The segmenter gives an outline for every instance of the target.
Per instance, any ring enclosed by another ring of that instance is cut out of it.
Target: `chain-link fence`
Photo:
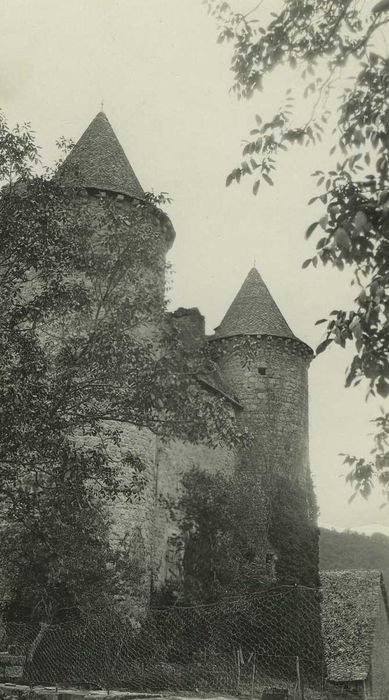
[[[110,610],[101,615],[59,625],[36,625],[6,622],[3,632],[2,648],[23,661],[21,674],[25,683],[95,688],[124,688],[137,691],[190,690],[257,694],[267,687],[284,688],[301,693],[305,686],[305,697],[313,696],[323,688],[325,674],[321,636],[319,591],[295,587],[283,587],[210,605],[151,609],[141,618],[130,620]]]

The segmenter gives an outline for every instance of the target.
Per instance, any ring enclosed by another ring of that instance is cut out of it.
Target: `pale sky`
[[[230,49],[216,44],[216,28],[200,0],[0,0],[0,103],[10,123],[31,121],[46,161],[50,163],[56,158],[55,140],[62,135],[77,140],[104,102],[104,109],[145,190],[168,191],[174,200],[168,211],[178,235],[170,256],[174,272],[170,294],[171,306],[198,306],[206,317],[208,333],[217,326],[254,261],[295,334],[314,348],[321,341],[322,327],[313,324],[335,308],[347,307],[353,297],[346,274],[332,270],[301,270],[302,261],[312,255],[312,243],[304,241],[304,232],[316,213],[306,204],[315,191],[311,171],[328,166],[329,140],[317,149],[297,149],[282,157],[274,188],[264,187],[256,198],[252,194],[250,181],[225,189],[225,178],[231,168],[239,164],[241,142],[253,126],[255,112],[270,115],[276,110],[293,74],[275,75],[264,92],[250,102],[238,102],[228,93],[233,78],[229,70]],[[311,464],[320,510],[320,522],[333,527],[389,531],[389,508],[380,508],[382,497],[377,493],[366,502],[358,498],[349,506],[350,487],[346,486],[339,452],[368,454],[370,422],[380,404],[365,403],[363,389],[343,389],[347,357],[346,353],[336,347],[314,361],[310,371]],[[254,3],[236,0],[235,4],[247,11]],[[309,106],[301,104],[302,120]],[[269,8],[274,0],[264,0]]]

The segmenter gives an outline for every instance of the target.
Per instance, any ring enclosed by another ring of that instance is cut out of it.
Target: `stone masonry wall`
[[[170,537],[176,533],[176,525],[171,520],[164,499],[168,497],[177,499],[183,474],[195,466],[214,473],[218,471],[231,476],[236,468],[246,470],[251,479],[253,475],[264,494],[264,503],[269,492],[273,475],[284,474],[299,482],[303,488],[311,489],[308,447],[308,408],[307,353],[300,342],[276,338],[260,338],[257,342],[257,359],[250,367],[243,366],[238,344],[235,340],[229,341],[232,351],[224,357],[221,366],[223,375],[244,409],[237,419],[247,426],[254,440],[248,450],[237,453],[222,447],[214,449],[204,446],[172,441],[168,444],[162,443],[149,434],[129,431],[127,438],[146,452],[148,483],[140,502],[134,505],[122,504],[115,509],[117,528],[130,531],[141,527],[147,563],[155,585],[180,574]],[[273,551],[269,544],[264,544],[264,567],[271,567]],[[267,527],[265,513],[257,515],[263,519],[264,534]]]
[[[141,430],[131,425],[126,425],[122,428],[121,451],[129,450],[141,459],[145,467],[145,485],[139,497],[129,502],[120,495],[109,509],[112,520],[111,538],[113,543],[119,544],[120,540],[125,540],[137,575],[132,585],[128,604],[141,611],[148,606],[150,594],[150,579],[153,545],[153,526],[155,495],[155,472],[156,438],[150,431],[143,429]],[[130,484],[132,480],[131,470],[129,473],[123,475],[125,481]]]
[[[137,574],[132,585],[128,603],[135,613],[141,612],[147,608],[150,596],[153,549],[153,529],[156,493],[156,436],[148,429],[141,429],[129,424],[118,426],[122,434],[120,449],[123,453],[128,450],[141,459],[144,465],[145,486],[139,497],[130,502],[119,496],[116,501],[110,508],[112,523],[111,537],[113,542],[125,539],[129,550],[129,554],[134,563],[134,570]],[[167,216],[151,205],[143,205],[139,210],[139,203],[121,195],[115,197],[115,206],[122,215],[128,214],[130,220],[133,215],[139,229],[139,237],[142,241],[142,226],[145,231],[149,228],[154,230],[155,240],[155,259],[153,265],[146,265],[138,271],[140,289],[144,288],[147,293],[153,292],[162,305],[165,291],[165,263],[166,253],[174,237],[174,231]],[[143,323],[135,331],[139,337],[147,339],[154,343],[157,351],[160,328],[153,323]],[[84,199],[85,204],[98,212],[100,198],[90,194]],[[132,476],[131,472],[123,475],[126,482],[131,483]],[[139,212],[142,212],[143,223],[139,223]],[[136,293],[133,302],[136,306]],[[138,285],[134,285],[135,292]],[[129,292],[127,285],[125,291]]]
[[[129,503],[123,497],[118,497],[116,501],[109,509],[112,520],[111,540],[118,543],[126,537],[130,547],[130,555],[134,562],[134,570],[139,565],[139,577],[135,582],[128,601],[135,609],[144,610],[149,601],[150,591],[150,574],[152,567],[154,506],[155,495],[156,438],[151,432],[128,424],[117,424],[122,436],[119,451],[124,453],[129,450],[140,458],[145,466],[146,485],[139,499]],[[139,241],[150,230],[155,237],[154,263],[150,265],[146,264],[138,271],[139,285],[132,285],[127,278],[119,282],[127,296],[134,291],[132,303],[136,306],[137,294],[151,291],[162,306],[165,289],[165,261],[166,253],[174,237],[174,232],[168,217],[152,205],[142,204],[125,196],[81,190],[79,196],[80,211],[87,207],[95,224],[96,233],[94,243],[98,247],[100,243],[99,237],[103,211],[101,204],[102,200],[109,200],[119,214],[126,217],[136,225],[135,238],[139,235]],[[83,317],[76,313],[68,315],[67,319],[61,319],[61,326],[58,330],[66,340],[67,332],[85,328],[94,323],[93,310],[91,316]],[[157,343],[160,330],[154,323],[143,323],[133,330],[138,336]],[[96,289],[96,304],[107,283],[107,276],[104,271],[100,278],[88,281],[89,286]],[[119,455],[117,449],[111,445],[109,449],[113,459],[117,459]],[[124,475],[124,479],[131,483],[132,474]],[[123,229],[123,240],[125,243],[127,230]],[[53,327],[57,325],[57,320],[53,318]],[[143,221],[139,219],[142,212]]]
[[[146,486],[138,502],[128,503],[120,498],[112,508],[113,525],[112,537],[119,539],[127,536],[134,548],[134,558],[142,561],[144,571],[134,595],[142,608],[148,604],[151,583],[161,583],[178,572],[177,562],[170,548],[170,538],[177,530],[163,501],[168,497],[177,499],[183,474],[194,466],[214,472],[219,471],[230,476],[236,468],[244,470],[256,478],[265,500],[275,474],[285,474],[309,488],[307,359],[309,354],[301,342],[282,338],[264,337],[257,339],[257,360],[252,366],[243,366],[239,351],[239,340],[228,340],[230,351],[221,362],[221,372],[243,408],[238,419],[247,426],[253,437],[252,446],[238,455],[226,448],[211,449],[202,445],[192,445],[176,441],[164,445],[150,432],[126,425],[123,431],[122,450],[128,449],[139,454],[146,466]],[[164,293],[163,262],[168,242],[167,222],[154,219],[144,224],[160,227],[159,262],[154,270],[145,270],[145,279],[155,285],[159,293]],[[122,210],[133,205],[122,199],[117,205]],[[95,197],[88,197],[92,207],[98,206]],[[264,562],[272,549],[264,547]],[[158,336],[158,328],[145,330]]]
[[[284,474],[306,486],[309,478],[308,423],[308,368],[307,355],[308,349],[298,341],[272,337],[260,337],[256,342],[256,360],[248,366],[243,366],[241,356],[239,339],[232,339],[228,341],[230,349],[222,360],[222,372],[227,382],[231,386],[244,410],[241,415],[241,420],[248,428],[253,438],[253,446],[242,457],[242,461],[247,469],[251,469],[261,478],[266,475],[269,479],[274,474]]]
[[[248,364],[243,362],[244,354],[241,338],[233,338],[223,341],[226,351],[221,360],[222,374],[243,408],[238,419],[249,431],[252,441],[249,448],[240,451],[237,461],[238,467],[247,478],[252,479],[263,495],[263,506],[257,516],[261,518],[263,533],[263,568],[272,578],[275,574],[275,561],[279,553],[274,551],[268,533],[275,494],[277,477],[282,475],[299,484],[307,499],[307,515],[312,516],[312,485],[309,463],[308,436],[308,367],[311,351],[299,341],[267,336],[253,339],[256,348],[255,359]]]
[[[157,586],[177,574],[177,564],[174,551],[170,547],[169,538],[177,532],[176,525],[171,520],[169,512],[164,500],[168,498],[176,499],[180,491],[180,486],[183,474],[195,466],[213,473],[220,472],[231,476],[235,466],[235,453],[226,447],[218,447],[213,449],[201,444],[194,445],[180,441],[162,443],[150,431],[138,429],[129,425],[124,428],[122,436],[122,450],[130,449],[141,457],[146,466],[146,485],[139,499],[130,503],[119,497],[110,510],[113,521],[112,538],[118,540],[127,536],[131,546],[131,555],[142,564],[143,574],[133,593],[132,604],[140,608],[145,608],[149,601],[150,590],[152,581]],[[132,474],[128,474],[129,481]]]

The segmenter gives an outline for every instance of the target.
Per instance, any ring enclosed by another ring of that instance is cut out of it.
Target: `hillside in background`
[[[325,570],[362,569],[377,569],[382,571],[387,588],[389,589],[389,537],[379,533],[368,536],[350,531],[342,532],[320,528],[320,569]]]

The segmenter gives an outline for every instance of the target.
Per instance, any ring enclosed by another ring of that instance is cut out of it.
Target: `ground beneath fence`
[[[0,683],[0,698],[4,699],[9,698],[24,700],[28,697],[37,700],[135,700],[145,700],[155,698],[178,700],[231,700],[231,696],[226,696],[215,693],[172,693],[163,692],[159,693],[151,693],[131,692],[124,690],[113,690],[108,692],[104,690],[83,690],[77,689],[46,686],[36,686],[32,687],[25,685],[21,685],[9,683]]]
[[[153,698],[163,700],[231,700],[235,698],[257,700],[261,699],[264,688],[259,692],[252,694],[248,692],[242,692],[238,694],[227,694],[186,691],[172,692],[163,691],[159,693],[133,692],[126,690],[84,690],[77,688],[71,688],[37,685],[32,687],[25,685],[10,683],[0,683],[0,700],[130,700],[152,700]],[[325,691],[319,692],[306,688],[304,695],[304,700],[343,700]],[[288,696],[290,700],[301,700],[301,693],[290,691]]]

